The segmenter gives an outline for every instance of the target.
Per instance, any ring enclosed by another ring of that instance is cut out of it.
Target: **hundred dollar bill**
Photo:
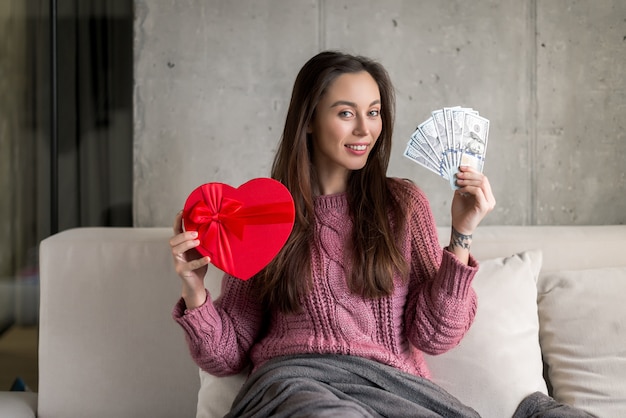
[[[446,165],[449,167],[453,167],[453,165],[450,156],[450,151],[452,148],[451,138],[448,138],[447,133],[444,109],[440,109],[432,112],[432,116],[439,141],[441,144],[442,152],[442,156],[446,161]]]
[[[465,110],[461,109],[456,109],[451,112],[451,116],[452,134],[454,146],[453,145],[454,166],[458,167],[460,160],[460,151],[462,143],[463,126],[464,122],[465,114]]]
[[[452,107],[444,107],[443,109],[444,119],[445,123],[446,135],[449,145],[448,154],[449,154],[448,159],[451,167],[456,166],[457,162],[455,158],[455,144],[453,132],[452,117],[452,111],[461,109],[461,106],[456,106]]]
[[[476,114],[466,113],[464,118],[462,138],[461,156],[459,165],[465,165],[473,167],[482,173],[484,164],[488,142],[489,124],[489,120]]]
[[[470,108],[454,107],[451,111],[451,119],[450,123],[451,129],[451,134],[453,146],[452,152],[453,158],[453,166],[457,168],[460,164],[460,160],[463,140],[463,129],[465,114],[468,113],[478,116],[478,112]]]
[[[445,151],[441,142],[438,137],[437,131],[435,125],[435,123],[432,117],[431,117],[417,127],[421,132],[424,137],[434,151],[437,160],[445,173],[445,177],[449,179],[449,167],[445,158]]]
[[[423,154],[418,150],[414,148],[410,144],[405,148],[404,156],[426,168],[431,171],[447,179],[448,179],[445,171],[444,171],[438,167]]]
[[[408,145],[409,145],[424,154],[435,166],[439,166],[439,160],[434,149],[430,145],[420,130],[416,129],[410,138]]]

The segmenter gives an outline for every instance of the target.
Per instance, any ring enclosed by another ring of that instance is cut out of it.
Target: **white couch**
[[[82,228],[65,231],[43,240],[40,249],[40,279],[39,394],[0,392],[0,417],[169,417],[218,416],[226,410],[244,376],[218,379],[199,372],[188,354],[181,329],[171,319],[170,312],[180,293],[180,284],[172,266],[168,243],[171,232],[169,228]],[[626,304],[621,302],[626,291],[626,225],[607,226],[483,226],[476,232],[472,251],[482,264],[474,285],[479,297],[479,311],[470,332],[457,348],[441,356],[427,358],[435,380],[486,417],[507,417],[525,394],[549,389],[543,378],[543,357],[555,397],[604,417],[626,416]],[[215,269],[206,276],[207,287],[217,295],[221,273]],[[441,227],[441,242],[447,244],[449,229]]]

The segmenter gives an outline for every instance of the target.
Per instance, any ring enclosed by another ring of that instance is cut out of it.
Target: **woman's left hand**
[[[461,188],[456,190],[453,198],[451,210],[452,220],[452,227],[461,234],[471,235],[485,216],[494,209],[496,202],[487,177],[483,174],[471,167],[461,166],[456,176],[457,178],[456,185]]]

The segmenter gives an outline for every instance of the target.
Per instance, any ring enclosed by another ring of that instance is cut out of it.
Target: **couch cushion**
[[[32,392],[17,392],[13,391],[9,392],[3,391],[0,394],[0,417],[21,418],[35,418],[37,415],[37,394]]]
[[[623,300],[626,293],[626,267],[557,272],[541,278],[538,287],[538,303],[541,327],[540,340],[553,389],[553,395],[558,400],[578,407],[600,417],[612,417],[623,416],[626,406],[626,305]]]
[[[229,410],[234,399],[245,382],[248,373],[241,373],[233,376],[219,377],[214,376],[200,369],[199,371],[201,384],[198,393],[198,401],[196,418],[208,418],[223,417]]]
[[[492,259],[481,262],[479,271],[474,279],[473,286],[478,296],[478,309],[473,325],[457,347],[442,355],[425,357],[433,375],[433,380],[465,403],[477,410],[485,418],[511,416],[523,398],[536,391],[547,393],[538,338],[537,294],[536,281],[541,267],[542,255],[541,251],[527,251],[509,257]]]

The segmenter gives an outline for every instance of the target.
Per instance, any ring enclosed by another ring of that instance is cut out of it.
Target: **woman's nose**
[[[362,117],[357,117],[356,121],[356,125],[354,130],[353,132],[355,136],[365,136],[369,134],[369,129],[366,118]]]

